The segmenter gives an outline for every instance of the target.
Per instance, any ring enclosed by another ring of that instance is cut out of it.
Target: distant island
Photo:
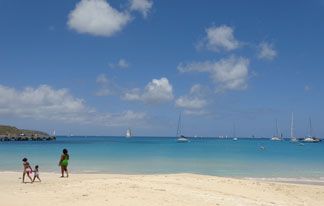
[[[0,125],[0,141],[19,141],[38,140],[53,140],[57,139],[53,136],[50,136],[48,133],[40,131],[33,130],[19,129],[13,126],[4,125]]]

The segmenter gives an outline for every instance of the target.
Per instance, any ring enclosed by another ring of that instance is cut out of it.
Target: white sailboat
[[[233,141],[237,141],[238,139],[236,136],[236,127],[234,123],[233,126]]]
[[[310,117],[309,119],[309,133],[308,137],[304,138],[303,141],[303,142],[308,143],[317,143],[321,141],[321,139],[316,137],[312,135],[313,131],[312,130],[312,125]]]
[[[177,132],[176,137],[177,135],[177,142],[182,143],[184,143],[189,142],[188,138],[187,138],[183,135],[182,134],[182,130],[181,132],[182,128],[181,119],[181,114],[182,114],[180,111],[178,122]]]
[[[294,116],[292,112],[291,126],[291,132],[290,136],[291,142],[298,142],[298,140],[294,135]]]
[[[128,138],[132,137],[132,132],[130,128],[129,127],[126,131],[126,138]]]
[[[272,136],[274,137],[271,138],[272,141],[281,141],[282,139],[282,137],[279,137],[278,124],[277,118],[276,120],[276,134]]]

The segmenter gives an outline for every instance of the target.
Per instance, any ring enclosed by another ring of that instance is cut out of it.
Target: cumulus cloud
[[[111,68],[125,69],[129,67],[129,63],[124,59],[123,58],[119,59],[117,63],[113,64],[115,63],[110,63],[109,66]]]
[[[198,44],[198,48],[202,47],[215,52],[226,51],[231,51],[236,49],[240,47],[240,43],[234,36],[234,29],[231,27],[224,25],[218,27],[214,26],[210,27],[206,29],[206,34],[207,36]]]
[[[130,0],[130,10],[134,11],[138,11],[139,12],[143,15],[144,18],[146,18],[149,12],[153,5],[153,1],[149,0]]]
[[[78,3],[77,3],[75,8],[70,12],[67,23],[70,28],[80,33],[85,33],[97,36],[104,36],[109,37],[122,30],[127,24],[131,20],[131,16],[128,13],[119,11],[110,6],[106,0],[82,0]]]
[[[173,93],[173,88],[171,84],[169,82],[167,78],[163,77],[160,79],[154,79],[146,85],[145,89],[142,92],[141,89],[136,88],[126,92],[123,97],[124,100],[133,101],[142,101],[146,103],[153,104],[161,103],[170,101],[174,98]]]
[[[241,57],[235,57],[233,56],[228,58],[217,61],[194,62],[187,64],[180,63],[177,68],[181,73],[188,72],[204,72],[209,73],[210,77],[217,86],[218,86],[217,91],[236,90],[243,90],[247,88],[247,82],[249,71],[249,60],[245,58]]]
[[[75,115],[82,111],[84,111],[86,107],[85,108],[84,100],[77,98],[73,97],[66,89],[55,90],[50,87],[46,85],[42,85],[37,88],[28,87],[21,91],[18,91],[13,88],[11,88],[0,85],[0,116],[7,115],[11,116],[28,117],[33,117],[39,119],[47,118],[50,119],[55,119],[76,120],[80,118],[79,116]]]
[[[196,84],[191,87],[189,94],[182,96],[179,97],[175,102],[175,103],[177,107],[185,109],[185,113],[188,114],[193,114],[197,115],[198,114],[200,115],[205,113],[204,109],[207,105],[208,103],[205,97],[207,93],[205,88],[199,84]]]
[[[69,123],[92,124],[109,126],[126,125],[132,121],[136,120],[137,122],[146,121],[146,114],[141,112],[127,111],[119,113],[101,113],[86,105],[85,101],[82,99],[74,97],[67,89],[54,89],[47,85],[41,85],[37,88],[27,87],[21,90],[17,90],[17,89],[0,85],[0,117],[25,118],[41,120],[52,120],[61,121]]]
[[[258,52],[258,57],[259,59],[272,60],[277,57],[277,51],[274,49],[272,44],[265,42],[261,42],[258,47],[259,53]]]

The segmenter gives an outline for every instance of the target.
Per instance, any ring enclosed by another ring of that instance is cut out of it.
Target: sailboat
[[[276,120],[276,134],[270,139],[273,141],[281,141],[282,139],[282,137],[279,137],[278,124],[277,118]]]
[[[292,112],[291,126],[290,130],[291,128],[291,132],[290,136],[291,142],[298,142],[298,140],[294,135],[294,116]]]
[[[236,127],[234,123],[233,126],[233,141],[237,141],[238,139],[236,136]]]
[[[182,128],[181,119],[181,113],[180,111],[178,122],[177,132],[176,137],[177,135],[177,142],[182,143],[184,143],[189,142],[188,137],[187,139],[184,135],[180,134],[183,132],[181,132]]]
[[[312,125],[310,117],[309,119],[309,133],[308,137],[304,138],[303,141],[303,142],[308,143],[317,143],[321,141],[321,139],[316,137],[312,135]]]
[[[126,131],[126,138],[128,138],[132,137],[132,132],[130,128],[129,127]]]

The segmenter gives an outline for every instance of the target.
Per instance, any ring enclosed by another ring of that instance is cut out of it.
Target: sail
[[[126,137],[131,137],[132,135],[131,129],[129,127],[126,132]]]

